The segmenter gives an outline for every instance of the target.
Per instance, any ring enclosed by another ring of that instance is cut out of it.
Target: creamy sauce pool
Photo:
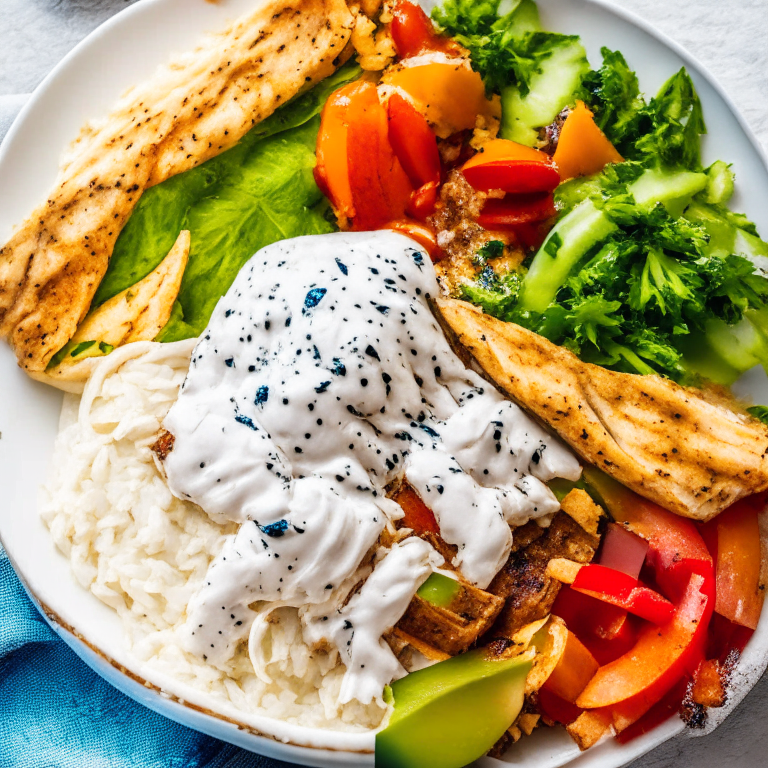
[[[279,242],[255,254],[218,305],[193,354],[188,377],[164,424],[176,440],[164,466],[173,493],[197,503],[215,520],[241,524],[210,568],[206,584],[194,597],[188,608],[189,648],[214,664],[223,664],[252,629],[255,602],[302,607],[307,636],[337,646],[348,669],[341,698],[380,699],[384,684],[405,673],[380,635],[398,620],[416,590],[442,559],[425,542],[414,539],[378,554],[374,571],[360,592],[344,604],[360,577],[360,567],[387,524],[403,516],[399,507],[385,496],[387,486],[404,475],[435,513],[444,539],[458,548],[454,564],[470,582],[485,588],[507,559],[512,541],[510,527],[553,514],[560,506],[544,482],[555,477],[577,479],[581,471],[574,455],[457,359],[431,312],[427,299],[440,293],[431,262],[409,238],[390,232],[314,236]]]

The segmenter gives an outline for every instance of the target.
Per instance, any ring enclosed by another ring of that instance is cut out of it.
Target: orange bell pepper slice
[[[319,188],[331,202],[338,216],[350,219],[354,216],[354,208],[350,186],[347,153],[349,117],[348,113],[352,101],[360,94],[371,88],[370,83],[352,82],[334,92],[323,107],[316,149],[317,163],[314,170],[314,176]]]
[[[468,182],[478,191],[487,191],[498,189],[514,194],[544,192],[552,192],[559,184],[561,179],[559,172],[551,157],[543,152],[508,140],[496,139],[484,145],[483,150],[464,164],[462,171]]]
[[[599,668],[599,664],[584,644],[569,630],[567,635],[565,649],[557,665],[543,686],[569,703],[575,703],[578,697],[592,678]]]
[[[715,612],[734,623],[755,630],[763,608],[764,592],[761,588],[761,548],[759,522],[758,518],[762,505],[752,497],[739,501],[723,512],[709,524],[716,528],[717,536],[716,571],[716,597]]]
[[[556,150],[553,159],[559,169],[563,181],[579,176],[591,175],[600,172],[607,164],[624,162],[623,158],[596,124],[592,113],[583,102],[578,101],[575,107],[568,115],[561,129]]]
[[[429,51],[438,51],[447,52],[457,49],[456,44],[448,38],[437,34],[431,20],[420,6],[406,0],[398,0],[392,11],[393,18],[390,26],[390,30],[398,55],[401,59],[413,56]]]
[[[391,94],[388,103],[388,118],[389,140],[396,155],[413,185],[418,188],[429,183],[438,184],[440,180],[441,164],[436,137],[423,115],[399,93]]]
[[[369,82],[352,96],[347,111],[347,160],[351,195],[354,207],[353,230],[358,231],[376,230],[384,226],[387,222],[402,219],[414,188],[396,156],[389,141],[387,114],[386,110],[379,100],[376,87]]]
[[[713,608],[711,587],[702,576],[693,573],[672,621],[663,627],[647,626],[640,632],[637,643],[627,654],[600,668],[578,698],[576,705],[586,709],[600,708],[628,703],[636,720],[654,705],[693,666],[694,672],[700,662]]]
[[[506,161],[515,161],[539,163],[551,166],[555,163],[547,153],[507,139],[494,139],[483,144],[480,150],[469,160],[465,164],[463,170],[491,163]]]

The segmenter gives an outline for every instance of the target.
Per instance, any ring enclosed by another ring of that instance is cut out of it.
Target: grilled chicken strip
[[[586,462],[593,464],[648,499],[681,516],[707,521],[742,497],[768,490],[768,428],[760,422],[703,399],[701,394],[657,376],[643,376],[614,372],[583,362],[567,350],[522,327],[492,318],[466,302],[441,298],[436,304],[445,328],[475,360],[488,378],[503,392],[557,432]]]
[[[105,272],[117,238],[144,190],[197,165],[235,145],[251,127],[264,119],[299,92],[333,73],[351,36],[354,21],[344,0],[272,0],[237,22],[224,33],[210,37],[202,47],[129,93],[100,127],[86,129],[76,143],[73,156],[61,172],[50,198],[30,216],[0,251],[0,335],[8,337],[21,366],[30,371],[43,371],[52,356],[73,337]]]

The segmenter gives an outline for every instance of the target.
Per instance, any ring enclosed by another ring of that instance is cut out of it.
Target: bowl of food
[[[350,4],[337,0],[203,3],[146,0],[127,9],[81,44],[39,88],[0,149],[0,329],[8,342],[0,351],[3,503],[0,537],[27,591],[59,635],[93,668],[125,693],[168,717],[251,750],[308,765],[436,766],[492,765],[621,766],[686,728],[695,736],[715,729],[762,674],[768,660],[768,621],[762,616],[768,471],[766,297],[768,173],[760,148],[726,97],[691,58],[635,19],[596,2],[446,3],[426,10],[406,1]]]

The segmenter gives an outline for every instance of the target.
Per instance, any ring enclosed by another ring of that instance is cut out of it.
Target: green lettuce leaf
[[[327,203],[314,182],[315,146],[321,108],[332,92],[360,75],[359,67],[349,64],[314,88],[290,102],[252,129],[235,147],[193,169],[166,180],[145,192],[118,239],[109,266],[92,304],[94,308],[144,278],[164,259],[182,229],[191,231],[191,246],[189,260],[169,323],[157,338],[162,341],[173,341],[201,334],[218,299],[226,292],[243,264],[259,249],[278,240],[305,235],[326,233],[334,230]]]

